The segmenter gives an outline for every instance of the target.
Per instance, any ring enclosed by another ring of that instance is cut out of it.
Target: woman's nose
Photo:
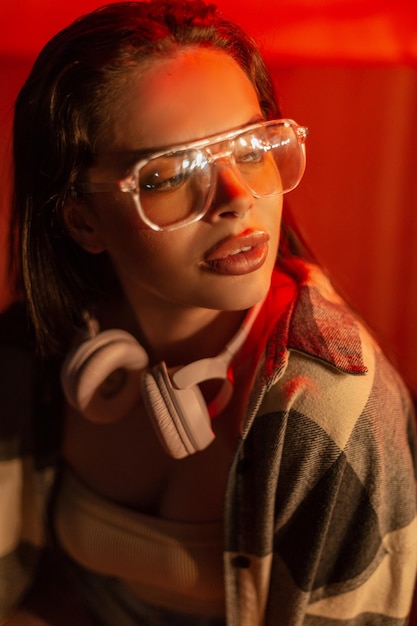
[[[211,212],[222,217],[237,217],[242,218],[253,206],[254,197],[248,186],[242,176],[234,165],[225,159],[219,159],[214,166],[215,170],[214,177],[216,186],[211,208]]]

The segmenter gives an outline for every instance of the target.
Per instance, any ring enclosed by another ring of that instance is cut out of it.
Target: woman
[[[414,460],[414,432],[409,398],[401,382],[369,335],[332,289],[318,268],[290,253],[282,196],[299,184],[304,168],[306,129],[281,117],[268,74],[253,42],[210,4],[157,2],[112,4],[75,21],[44,48],[17,100],[14,130],[15,179],[14,232],[21,259],[15,266],[16,284],[20,281],[30,320],[28,337],[21,305],[3,315],[4,398],[2,475],[5,515],[1,530],[2,616],[6,624],[197,625],[406,624],[416,567]],[[10,394],[17,376],[22,391]]]

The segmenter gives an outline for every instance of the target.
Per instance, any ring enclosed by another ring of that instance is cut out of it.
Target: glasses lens
[[[262,197],[285,193],[294,188],[300,181],[304,168],[304,153],[295,129],[287,122],[276,124],[269,124],[241,136],[236,140],[235,149],[235,162],[246,182],[255,195]]]
[[[144,164],[138,173],[138,188],[140,204],[147,219],[154,224],[162,228],[192,221],[200,216],[204,211],[210,187],[210,165],[202,152],[197,150],[187,150],[182,152],[164,155],[150,160]]]
[[[274,159],[266,130],[261,128],[246,134],[241,135],[235,140],[234,149],[234,160],[238,168],[241,175],[250,189],[258,196],[268,196],[282,192],[282,183],[279,169]]]

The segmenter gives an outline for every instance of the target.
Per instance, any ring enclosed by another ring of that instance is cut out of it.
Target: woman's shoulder
[[[318,364],[326,365],[350,374],[365,374],[368,368],[364,358],[364,348],[368,343],[369,337],[360,319],[340,296],[327,276],[320,267],[298,260],[291,273],[281,272],[275,273],[267,303],[269,314],[273,315],[275,308],[279,310],[284,281],[282,277],[289,277],[294,286],[291,291],[290,301],[283,314],[279,316],[278,323],[272,327],[267,348],[267,369],[273,372],[277,363],[287,362],[288,354],[296,353],[305,355]]]
[[[17,437],[28,430],[34,412],[35,400],[34,393],[37,367],[34,351],[31,346],[31,340],[25,305],[21,303],[15,303],[0,314],[0,392],[2,400],[1,419],[0,425],[1,455],[5,454],[4,446],[11,446]]]
[[[378,456],[390,454],[392,459],[408,448],[408,438],[412,430],[413,408],[409,392],[399,374],[361,320],[337,294],[320,270],[313,268],[311,275],[301,282],[287,325],[277,325],[268,347],[260,379],[265,392],[257,412],[257,422],[270,430],[265,438],[271,440],[273,429],[280,429],[285,425],[287,436],[292,428],[295,444],[302,453],[300,459],[311,452],[311,440],[315,441],[314,448],[329,446],[337,450],[354,449],[358,459],[368,455],[371,449]],[[410,465],[410,454],[404,453],[404,464]]]
[[[0,387],[3,399],[5,393],[12,390],[16,392],[18,388],[22,390],[27,388],[35,373],[37,360],[29,324],[26,308],[24,304],[19,302],[12,305],[7,309],[0,313]]]
[[[34,335],[31,328],[26,306],[21,302],[16,302],[7,309],[0,313],[0,392],[2,400],[0,415],[0,458],[12,458],[15,454],[17,445],[20,452],[32,451],[36,443],[37,456],[42,459],[55,444],[59,429],[57,415],[60,405],[60,392],[57,369],[54,365],[46,362],[40,357],[35,348]]]
[[[286,407],[291,406],[311,417],[329,420],[329,415],[337,416],[334,426],[338,429],[340,424],[354,424],[359,415],[365,415],[378,418],[388,410],[397,415],[410,410],[410,400],[408,391],[398,371],[389,360],[377,340],[362,319],[339,294],[326,274],[318,266],[303,264],[303,278],[299,281],[296,297],[286,325],[277,328],[267,353],[270,361],[266,363],[276,385],[276,392]],[[277,370],[275,364],[285,362],[281,355],[286,352],[285,369]]]
[[[280,381],[279,387],[289,379],[307,380],[311,393],[305,395],[317,404],[317,395],[324,398],[330,389],[331,404],[343,402],[350,408],[359,396],[365,404],[370,397],[377,395],[378,403],[387,401],[387,396],[404,399],[407,395],[404,384],[396,369],[389,361],[377,340],[362,319],[339,294],[326,274],[319,267],[303,263],[292,308],[287,313],[285,323],[280,322],[271,334],[267,351],[266,368],[269,380]],[[283,377],[283,363],[285,363],[285,374]]]
[[[372,366],[372,362],[375,358],[375,352],[380,353],[379,347],[363,320],[334,286],[332,281],[324,270],[316,265],[303,263],[304,274],[298,285],[298,290],[288,327],[287,348],[307,355],[346,374],[359,375],[366,374]]]

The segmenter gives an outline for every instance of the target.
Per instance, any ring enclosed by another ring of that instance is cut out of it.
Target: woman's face
[[[199,221],[175,231],[153,231],[141,221],[130,193],[121,192],[92,194],[91,231],[85,247],[93,251],[106,250],[111,258],[128,300],[137,309],[146,306],[167,309],[199,308],[223,310],[244,310],[264,297],[268,289],[277,253],[283,197],[255,198],[236,176],[226,161],[219,161],[216,169],[217,183],[212,203],[206,215]],[[139,69],[126,84],[126,88],[120,97],[106,140],[101,142],[97,162],[89,173],[90,182],[112,182],[124,177],[132,164],[132,156],[140,152],[168,147],[242,127],[263,118],[254,88],[238,64],[223,52],[198,48],[181,51],[173,58],[155,60]]]

